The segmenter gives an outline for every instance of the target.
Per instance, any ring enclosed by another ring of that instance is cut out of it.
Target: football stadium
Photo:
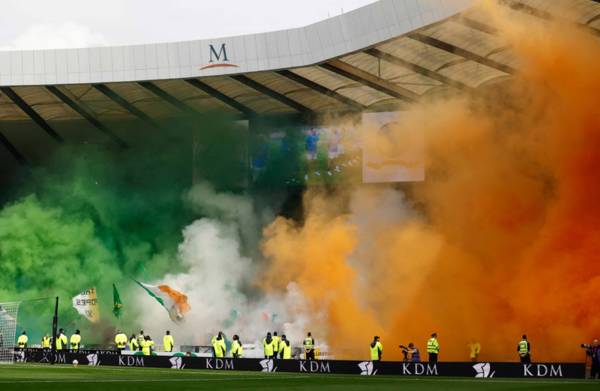
[[[0,386],[2,390],[211,389],[382,389],[597,390],[600,370],[600,2],[596,0],[374,0],[363,6],[301,27],[219,38],[134,45],[0,51]]]

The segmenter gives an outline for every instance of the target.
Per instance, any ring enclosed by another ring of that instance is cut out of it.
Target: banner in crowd
[[[362,137],[363,141],[363,168],[362,175],[364,183],[412,182],[425,180],[424,155],[424,135],[422,129],[407,128],[401,124],[401,114],[394,112],[383,113],[363,113],[362,129],[364,133]]]
[[[181,369],[206,369],[226,371],[230,370],[264,372],[321,373],[319,374],[350,374],[366,376],[388,375],[407,376],[434,377],[444,376],[451,377],[494,378],[585,378],[585,363],[536,363],[526,364],[502,362],[498,363],[449,362],[431,363],[396,362],[388,361],[377,362],[367,361],[321,360],[308,361],[299,360],[247,359],[192,357],[182,354],[171,356],[149,356],[121,355],[117,352],[107,351],[82,351],[77,353],[57,352],[54,356],[51,351],[44,351],[40,349],[28,349],[16,353],[18,360],[24,362],[70,364],[76,359],[80,365],[97,366],[146,367]]]
[[[72,300],[73,304],[73,308],[81,315],[88,319],[90,322],[95,323],[99,321],[99,309],[96,291],[96,288],[92,287],[82,292],[76,296]]]

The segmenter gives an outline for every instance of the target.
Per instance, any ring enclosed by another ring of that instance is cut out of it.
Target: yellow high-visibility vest
[[[23,334],[19,336],[17,342],[18,347],[22,349],[25,348],[28,342],[28,336],[24,334]]]
[[[60,334],[57,338],[56,343],[56,350],[63,350],[65,346],[66,346],[68,342],[67,338],[64,334]]]
[[[264,355],[267,356],[273,356],[274,352],[274,346],[273,348],[274,343],[272,339],[270,343],[267,343],[267,341],[265,338],[263,341]]]
[[[314,347],[314,339],[311,337],[306,337],[303,343],[305,350],[312,350]]]
[[[123,333],[120,333],[115,336],[115,343],[118,349],[125,349],[125,348],[127,345],[128,340],[127,335]]]
[[[427,343],[427,352],[430,353],[438,354],[440,349],[439,343],[438,343],[437,339],[432,337],[432,338],[429,339]]]
[[[376,361],[380,360],[380,353],[384,352],[383,351],[383,347],[382,345],[379,341],[377,342],[376,342],[374,346],[370,345],[370,351],[371,361]]]
[[[225,355],[226,350],[226,346],[224,338],[218,339],[215,335],[212,339],[212,345],[215,352],[215,357],[219,358],[223,358]]]
[[[144,340],[141,345],[142,347],[142,351],[145,356],[150,356],[151,354],[151,349],[154,345],[154,342],[151,340]]]
[[[275,356],[279,351],[280,342],[281,340],[279,336],[274,336],[272,337],[273,343],[273,349]]]
[[[136,337],[133,338],[132,337],[129,343],[129,350],[131,351],[135,351],[139,349],[139,345],[140,346]]]
[[[281,341],[280,348],[283,353],[283,359],[291,359],[291,354],[292,350],[291,345],[289,341],[285,341],[287,342],[282,342]]]
[[[41,346],[42,344],[42,348],[47,349],[49,349],[51,346],[51,338],[48,336],[44,336],[42,339]]]
[[[174,344],[174,340],[172,336],[173,335],[165,335],[163,338],[163,347],[165,352],[172,352],[173,350]]]
[[[235,358],[242,358],[243,356],[243,346],[236,340],[235,339],[232,343],[231,348],[231,356]]]
[[[524,356],[528,354],[529,350],[529,345],[527,341],[525,340],[521,340],[518,345],[519,351],[518,349],[519,355]]]
[[[78,334],[73,334],[70,339],[70,346],[71,350],[79,350],[79,346],[81,341],[81,336]]]

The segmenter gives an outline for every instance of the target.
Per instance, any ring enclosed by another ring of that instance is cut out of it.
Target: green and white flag
[[[184,316],[191,308],[187,301],[188,299],[186,295],[174,289],[167,285],[160,285],[156,286],[139,282],[138,280],[133,280],[139,285],[151,296],[159,302],[168,312],[171,319],[175,322],[183,320]]]

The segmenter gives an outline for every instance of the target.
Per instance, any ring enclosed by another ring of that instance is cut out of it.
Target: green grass
[[[307,375],[288,373],[261,373],[255,372],[183,370],[179,371],[167,369],[137,368],[52,366],[47,365],[28,364],[0,366],[0,390],[16,390],[23,391],[34,390],[87,391],[152,390],[160,391],[241,389],[296,390],[328,389],[347,390],[400,390],[404,391],[441,390],[447,391],[460,390],[598,390],[600,382],[577,380],[538,380],[496,379],[432,378],[412,378],[387,376]]]

